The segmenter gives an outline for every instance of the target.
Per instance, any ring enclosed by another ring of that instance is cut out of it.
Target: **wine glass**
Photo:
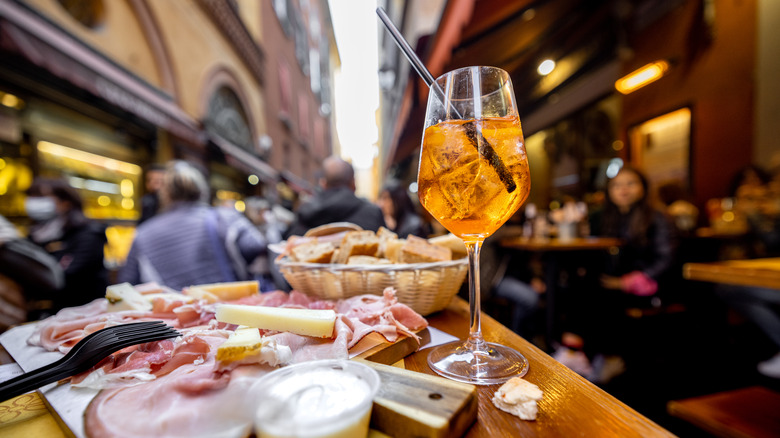
[[[530,190],[530,176],[522,131],[509,75],[497,67],[475,66],[458,69],[441,76],[431,85],[428,102],[418,172],[418,195],[423,207],[448,230],[464,241],[468,251],[469,273],[470,331],[468,340],[453,342],[436,347],[429,353],[428,364],[435,372],[445,377],[462,382],[485,385],[502,383],[513,377],[524,375],[528,369],[528,361],[522,354],[511,348],[484,340],[481,330],[479,255],[482,242],[502,225],[515,213],[527,198]]]

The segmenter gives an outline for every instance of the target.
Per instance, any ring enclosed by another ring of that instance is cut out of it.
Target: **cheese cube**
[[[309,309],[285,308],[229,304],[222,304],[217,306],[216,313],[216,319],[221,322],[254,327],[266,330],[271,330],[287,332],[308,336],[326,338],[332,337],[335,325],[336,313],[331,309]]]
[[[219,346],[216,355],[217,360],[223,362],[231,362],[244,364],[253,363],[266,363],[273,366],[289,363],[292,358],[292,354],[291,349],[287,346],[275,343],[276,341],[268,337],[261,336],[257,328],[240,326],[230,335],[229,339]]]
[[[152,309],[152,305],[150,301],[136,290],[131,284],[126,282],[126,283],[111,285],[107,287],[105,297],[108,301],[107,312],[115,312],[131,310],[135,310],[148,311]]]

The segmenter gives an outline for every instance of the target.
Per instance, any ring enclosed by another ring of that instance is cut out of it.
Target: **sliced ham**
[[[270,371],[270,367],[255,366],[241,367],[233,371],[229,380],[225,375],[214,379],[214,358],[212,353],[204,363],[180,366],[164,377],[137,386],[109,389],[100,392],[90,404],[85,413],[85,430],[90,438],[117,437],[242,437],[250,435],[252,423],[252,413],[245,402],[252,384]]]

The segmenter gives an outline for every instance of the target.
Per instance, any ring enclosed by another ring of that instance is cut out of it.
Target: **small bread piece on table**
[[[525,380],[520,377],[514,377],[509,380],[500,387],[496,392],[492,400],[494,405],[500,409],[511,414],[515,415],[524,420],[535,420],[538,412],[537,402],[543,397],[543,392],[534,384]]]
[[[300,262],[313,263],[330,263],[336,250],[335,244],[328,242],[321,242],[313,241],[296,246],[291,251],[291,255],[293,259]]]
[[[338,257],[334,262],[345,264],[350,256],[363,255],[376,256],[379,246],[379,239],[373,231],[367,230],[362,231],[356,231],[348,232],[344,237],[340,245]]]
[[[447,247],[431,244],[425,239],[410,234],[406,239],[406,243],[401,248],[400,263],[424,263],[446,261],[452,260],[452,251]]]

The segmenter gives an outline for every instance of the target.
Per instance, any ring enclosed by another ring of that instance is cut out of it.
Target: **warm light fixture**
[[[661,78],[669,68],[669,62],[661,60],[646,65],[640,68],[616,81],[615,86],[618,91],[623,94],[628,94],[640,88]]]
[[[545,76],[549,74],[554,70],[556,65],[554,61],[549,59],[547,59],[542,62],[538,65],[537,71],[540,75]]]
[[[37,146],[39,152],[79,161],[93,165],[120,172],[133,175],[139,175],[143,172],[140,166],[122,161],[105,157],[80,150],[45,141],[38,141]]]

